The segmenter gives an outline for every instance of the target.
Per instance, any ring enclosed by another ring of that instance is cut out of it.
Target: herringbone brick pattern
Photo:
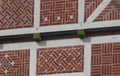
[[[85,22],[87,19],[95,10],[100,4],[100,2],[101,4],[103,0],[85,0]]]
[[[64,73],[80,72],[82,72],[84,67],[84,50],[83,46],[68,46],[66,47],[60,47],[50,48],[46,48],[38,49],[37,54],[37,75],[47,74],[51,74]]]
[[[0,29],[8,29],[19,28],[32,27],[33,25],[33,14],[34,4],[34,0],[0,0]]]
[[[30,51],[28,50],[11,50],[9,51],[1,51],[0,54],[0,76],[29,76],[29,67],[30,55]]]
[[[103,44],[93,44],[92,47],[92,61],[91,72],[91,76],[120,76],[120,43],[107,43]]]
[[[78,0],[41,0],[41,4],[40,15],[41,16],[40,21],[40,25],[43,26],[57,25],[64,24],[77,23],[78,21]]]
[[[95,20],[96,21],[101,21],[114,20],[119,20],[120,18],[120,0],[112,0],[109,4],[103,11]]]

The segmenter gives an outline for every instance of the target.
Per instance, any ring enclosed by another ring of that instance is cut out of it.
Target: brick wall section
[[[9,51],[0,51],[0,76],[29,76],[29,68],[30,54],[30,50],[11,50]]]
[[[100,2],[101,4],[103,0],[85,0],[85,22],[87,19],[93,12],[100,4]]]
[[[119,20],[120,18],[120,3],[116,2],[120,0],[112,0],[109,4],[103,11],[95,20],[96,21],[101,21],[114,20]]]
[[[91,76],[120,76],[120,42],[118,43],[112,43],[98,44],[93,44],[92,47],[92,61],[91,66],[92,64],[91,69]]]
[[[0,3],[0,30],[5,29],[21,28],[32,27],[33,25],[33,13],[34,9],[33,11],[34,7],[34,0],[1,0]]]
[[[38,49],[37,52],[37,75],[50,74],[65,73],[81,72],[83,72],[84,64],[84,47],[82,46],[69,46],[65,47],[60,47],[50,48],[46,48]]]
[[[41,22],[40,25],[43,26],[57,25],[60,24],[58,25],[63,24],[77,23],[78,21],[78,0],[41,0],[41,4],[40,17],[41,15],[40,22]]]

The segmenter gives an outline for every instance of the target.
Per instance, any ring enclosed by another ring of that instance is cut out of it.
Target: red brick
[[[101,14],[94,20],[97,21],[101,21],[114,20],[119,20],[120,19],[120,15],[119,10],[120,12],[120,6],[118,2],[117,4],[117,0],[112,0],[102,12],[103,13],[99,13]]]
[[[101,54],[102,52],[102,47],[101,49],[102,45],[100,44],[94,44],[96,45],[93,44],[92,48],[92,52],[93,56],[95,54]]]
[[[119,76],[120,74],[120,64],[116,64],[112,66],[112,70],[114,76],[115,75]]]
[[[113,54],[113,64],[118,64],[119,63],[120,65],[120,53],[116,54]]]
[[[91,72],[91,76],[101,76],[101,71],[102,67],[100,66],[94,66],[90,67],[92,68]]]
[[[11,50],[7,51],[1,51],[0,54],[0,65],[1,63],[0,68],[0,75],[3,76],[29,76],[29,68],[30,54],[30,50]]]
[[[108,75],[106,76],[112,75],[112,66],[110,65],[103,65],[102,68],[102,74],[103,76]]]
[[[32,27],[33,25],[33,13],[34,9],[33,11],[34,5],[34,1],[32,0],[27,1],[25,0],[16,1],[14,0],[6,0],[8,1],[4,0],[1,0],[0,9],[0,23],[1,27],[0,25],[0,30],[6,29],[21,28],[25,28]]]
[[[65,1],[58,0],[54,1],[56,0],[47,0],[49,1],[43,0],[45,1],[41,1],[41,5],[40,14],[41,15],[40,22],[41,22],[40,25],[43,26],[58,25],[62,24],[66,24],[77,23],[78,21],[78,0],[63,0]],[[60,20],[57,20],[57,17],[60,17]],[[71,19],[70,17],[71,15]],[[46,21],[45,19],[46,17]]]
[[[112,53],[112,43],[104,43],[106,44],[102,44],[102,54],[107,54]]]
[[[84,63],[84,55],[83,50],[84,52],[83,46],[68,46],[66,47],[60,47],[50,48],[46,48],[46,50],[44,49],[38,49],[37,54],[37,75],[45,74],[49,74],[64,73],[68,73],[77,72],[81,72],[83,71]]]
[[[113,43],[113,52],[116,53],[120,53],[120,43]]]
[[[92,55],[92,65],[101,65],[101,55]]]
[[[102,46],[97,48],[100,49],[101,47],[102,50],[100,51],[103,51],[99,53],[98,51],[94,51],[94,48],[92,48],[92,62],[91,66],[92,64],[91,71],[91,76],[120,76],[120,71],[119,73],[120,69],[120,54],[119,50],[120,52],[119,46],[120,48],[120,42],[116,42],[118,43],[106,43],[102,44],[101,45]],[[100,45],[100,44],[93,44],[92,47],[100,46]],[[101,70],[100,68],[101,65]]]
[[[85,0],[85,22],[89,16],[93,13],[100,4],[100,2],[101,4],[103,0]]]
[[[112,64],[112,57],[113,59],[112,54],[103,54],[102,57],[102,64]]]

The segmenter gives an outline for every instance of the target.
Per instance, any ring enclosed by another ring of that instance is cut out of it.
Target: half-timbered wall
[[[0,0],[0,76],[120,76],[120,34],[120,0]],[[34,35],[36,35],[40,37],[41,40],[35,42]],[[14,39],[9,39],[5,40],[3,39],[11,37],[14,36]],[[82,29],[83,38],[79,37],[79,33],[81,34]],[[64,34],[64,36],[60,36]]]

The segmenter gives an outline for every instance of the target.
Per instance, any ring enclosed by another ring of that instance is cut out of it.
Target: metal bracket
[[[37,41],[40,41],[41,39],[41,37],[39,33],[34,33],[33,35],[33,39]]]
[[[78,30],[77,33],[80,38],[84,38],[86,35],[85,34],[85,30],[81,29],[83,30]]]

